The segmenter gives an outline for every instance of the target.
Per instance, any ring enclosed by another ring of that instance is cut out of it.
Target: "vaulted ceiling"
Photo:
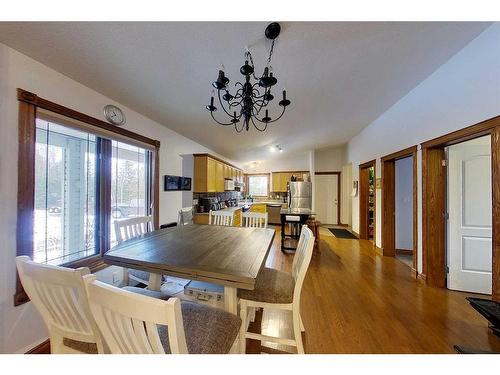
[[[284,86],[292,103],[282,120],[273,124],[263,134],[254,130],[238,134],[231,127],[224,128],[214,124],[205,108],[211,94],[211,82],[215,80],[219,66],[223,63],[232,85],[242,77],[239,72],[245,46],[250,46],[258,73],[262,72],[270,45],[263,35],[267,22],[237,22],[92,23],[0,23],[0,41],[87,86],[210,148],[223,155],[241,163],[270,158],[269,146],[279,144],[290,154],[312,149],[343,144],[368,125],[488,27],[488,23],[316,22],[283,22],[281,34],[276,43],[272,64],[278,81],[275,94],[278,98]],[[275,116],[279,108],[276,103],[270,112]]]

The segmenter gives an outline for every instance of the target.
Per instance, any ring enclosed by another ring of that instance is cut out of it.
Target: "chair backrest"
[[[143,217],[137,217],[128,219],[118,220],[114,222],[115,233],[118,244],[119,243],[153,230],[153,220],[151,216],[145,216]]]
[[[97,349],[100,354],[104,352],[102,339],[89,307],[83,276],[90,274],[89,268],[72,269],[32,262],[28,256],[20,256],[15,259],[20,279],[27,294],[34,305],[40,313],[48,328],[51,341],[51,350],[52,354],[71,352],[75,352],[62,345],[62,338],[68,338],[74,340],[97,344]]]
[[[158,331],[158,325],[168,326],[168,336],[171,352],[175,354],[188,352],[186,343],[182,317],[180,300],[176,298],[171,298],[167,301],[146,296],[131,292],[97,281],[94,275],[87,275],[85,279],[90,308],[100,330],[112,354],[165,354]]]
[[[268,213],[248,212],[249,211],[242,213],[243,225],[243,226],[247,227],[266,228],[267,228],[268,220]]]
[[[193,224],[193,207],[183,207],[179,212],[179,225],[184,225]]]
[[[312,256],[315,238],[312,231],[305,224],[302,227],[301,233],[292,264],[292,275],[295,281],[294,296],[294,303],[300,302],[300,296],[302,287]]]
[[[209,225],[231,226],[233,225],[233,219],[234,213],[229,211],[210,211],[209,216]]]

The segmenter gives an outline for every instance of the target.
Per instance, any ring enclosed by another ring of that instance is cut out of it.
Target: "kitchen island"
[[[306,224],[310,216],[315,214],[311,209],[301,208],[282,208],[280,212],[281,222],[281,251],[284,252],[287,250],[296,250],[296,247],[290,246],[285,246],[285,240],[288,236],[288,238],[297,239],[299,238],[302,226]],[[289,235],[286,234],[286,223],[296,223],[300,225],[300,229],[296,235],[292,233]]]

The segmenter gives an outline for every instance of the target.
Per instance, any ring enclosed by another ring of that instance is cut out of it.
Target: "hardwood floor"
[[[453,344],[461,345],[476,349],[500,352],[500,339],[488,331],[487,321],[468,305],[464,298],[470,294],[450,291],[445,289],[429,287],[412,278],[408,267],[394,258],[382,256],[376,253],[371,241],[340,239],[330,236],[322,236],[320,244],[321,252],[314,255],[302,290],[301,311],[305,328],[304,341],[306,353],[454,353]],[[291,334],[291,319],[277,312],[264,311],[251,326],[252,331],[262,330],[265,335],[280,335],[286,337]],[[265,266],[290,271],[293,255],[283,254],[279,249],[279,232]],[[294,349],[266,343],[262,349],[257,341],[247,340],[247,353],[273,352],[277,349],[290,351]]]

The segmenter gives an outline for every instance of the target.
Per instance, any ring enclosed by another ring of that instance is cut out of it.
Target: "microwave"
[[[234,191],[235,189],[234,181],[230,179],[225,179],[224,182],[224,190],[227,191]]]

